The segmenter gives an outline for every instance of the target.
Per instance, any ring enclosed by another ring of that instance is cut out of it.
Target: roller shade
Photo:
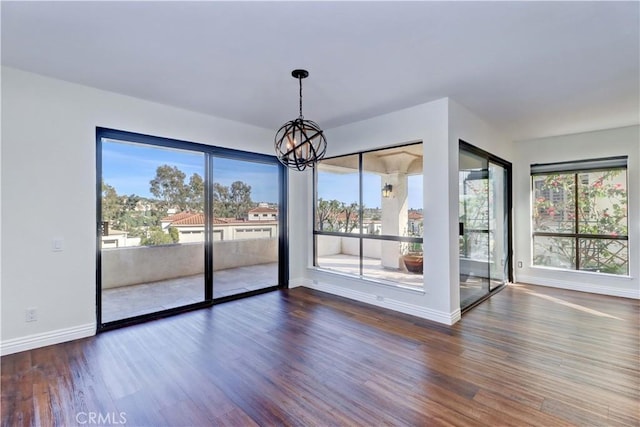
[[[627,168],[627,156],[620,156],[618,157],[613,157],[587,160],[563,162],[554,163],[536,164],[531,164],[531,175],[535,175],[564,172],[568,172],[572,173],[589,171]]]

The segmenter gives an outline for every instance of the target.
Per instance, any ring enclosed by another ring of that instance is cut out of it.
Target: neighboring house
[[[119,230],[111,229],[106,228],[106,234],[101,235],[101,240],[102,248],[106,249],[111,248],[115,248],[131,246],[139,246],[141,238],[137,237],[128,237],[128,232]]]
[[[249,220],[230,218],[214,218],[213,233],[214,241],[227,240],[255,239],[260,238],[273,238],[277,237],[277,229],[278,223],[276,219],[260,220]],[[170,226],[177,229],[179,234],[179,243],[184,243],[203,242],[205,230],[204,221],[204,215],[200,213],[181,212],[161,219],[162,229],[167,233]],[[275,213],[277,218],[277,209]]]
[[[278,209],[269,207],[267,203],[260,203],[259,206],[253,209],[249,210],[248,215],[248,221],[262,221],[271,220],[275,221],[278,217]]]
[[[420,212],[412,210],[408,212],[408,234],[414,236],[422,236],[423,226],[423,216]]]

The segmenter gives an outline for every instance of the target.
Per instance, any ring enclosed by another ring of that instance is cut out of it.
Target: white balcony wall
[[[133,247],[114,249],[103,249],[102,254],[102,288],[106,289],[195,275],[204,273],[204,243],[171,244],[170,245]],[[230,241],[216,241],[213,246],[214,271],[261,264],[278,262],[278,239],[253,239]]]
[[[329,236],[323,235],[318,236],[316,249],[319,257],[342,254],[355,256],[359,256],[359,241],[357,238],[336,236]],[[381,240],[365,239],[363,243],[363,256],[369,258],[381,259]]]

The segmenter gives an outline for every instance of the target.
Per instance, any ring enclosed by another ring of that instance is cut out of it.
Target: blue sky
[[[204,155],[194,152],[151,146],[118,142],[104,141],[102,147],[102,173],[104,182],[114,187],[119,195],[135,194],[140,196],[153,198],[149,190],[151,180],[155,177],[157,167],[165,164],[176,167],[186,174],[185,184],[194,172],[204,178]],[[277,167],[273,165],[220,158],[214,158],[214,181],[226,186],[235,181],[243,181],[252,186],[252,201],[257,202],[264,202],[277,203],[278,199],[277,182]]]
[[[327,200],[337,200],[348,204],[359,201],[359,179],[357,173],[349,174],[340,174],[321,172],[318,176],[318,197]],[[363,203],[366,208],[372,208],[381,207],[382,193],[383,182],[380,175],[369,173],[363,173]],[[413,175],[408,177],[408,196],[410,209],[423,209],[423,192],[422,175]]]
[[[119,195],[134,194],[145,197],[153,198],[149,191],[150,181],[155,177],[157,167],[165,164],[176,167],[186,174],[185,184],[194,172],[204,178],[204,154],[181,150],[106,140],[102,146],[102,171],[104,182],[114,187]],[[257,202],[278,203],[277,170],[276,165],[249,162],[216,157],[213,161],[214,165],[214,176],[213,181],[228,186],[235,181],[242,181],[252,186],[252,201]],[[318,192],[320,197],[326,200],[335,199],[348,204],[359,201],[358,174],[340,174],[320,173],[318,179]],[[381,189],[384,184],[379,175],[364,173],[363,178],[364,207],[373,208],[381,206]],[[416,209],[422,208],[422,175],[409,176],[409,208]]]

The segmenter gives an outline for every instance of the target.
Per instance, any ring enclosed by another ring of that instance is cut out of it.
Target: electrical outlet
[[[25,321],[28,322],[33,322],[37,321],[37,308],[33,307],[25,309]]]
[[[51,250],[54,252],[62,252],[64,249],[64,239],[62,238],[53,238],[51,244]]]
[[[523,263],[522,261],[518,261],[517,264],[518,268],[522,268],[523,267]]]

